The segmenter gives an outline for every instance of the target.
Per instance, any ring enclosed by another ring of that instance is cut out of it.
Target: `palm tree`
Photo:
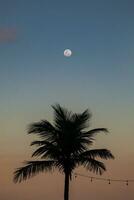
[[[69,182],[71,179],[73,172],[75,168],[82,165],[88,170],[96,173],[102,174],[106,169],[104,163],[97,160],[96,158],[107,159],[113,159],[114,157],[110,151],[106,149],[90,149],[90,147],[94,141],[94,137],[97,133],[102,132],[108,132],[107,128],[99,128],[87,131],[89,125],[88,123],[91,117],[91,113],[87,110],[80,114],[70,112],[66,109],[62,107],[58,104],[51,107],[54,109],[54,123],[53,125],[45,119],[41,121],[36,123],[32,123],[28,128],[28,134],[37,134],[40,138],[40,140],[34,141],[30,144],[37,147],[37,148],[32,155],[32,157],[40,157],[40,160],[27,161],[25,166],[17,169],[14,173],[14,182],[20,182],[29,178],[41,172],[48,171],[52,171],[57,168],[61,173],[63,173],[65,177],[64,186],[64,200],[69,200]]]

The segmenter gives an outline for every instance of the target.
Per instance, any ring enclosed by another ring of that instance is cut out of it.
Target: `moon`
[[[70,57],[72,55],[72,51],[69,49],[65,49],[64,52],[64,56],[66,57]]]

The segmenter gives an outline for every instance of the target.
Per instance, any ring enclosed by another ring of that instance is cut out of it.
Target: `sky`
[[[20,200],[33,200],[37,199],[58,200],[63,200],[63,183],[64,177],[57,172],[53,174],[42,174],[31,179],[24,183],[15,185],[12,180],[13,176],[13,172],[17,167],[22,166],[22,161],[30,159],[32,150],[29,144],[35,138],[32,136],[28,136],[26,130],[29,123],[44,119],[53,120],[53,114],[51,105],[58,103],[75,112],[81,112],[88,108],[92,111],[92,119],[91,128],[100,127],[104,127],[108,128],[110,133],[107,135],[103,134],[96,136],[95,147],[102,148],[106,147],[111,150],[115,157],[114,162],[113,160],[106,162],[107,168],[107,172],[101,177],[110,177],[118,179],[134,179],[134,150],[133,146],[134,142],[134,131],[133,127],[134,111],[134,26],[134,0],[70,0],[66,1],[62,0],[22,0],[0,0],[0,90],[0,137],[1,183],[0,196],[1,200],[11,200],[16,198]],[[128,187],[121,183],[115,183],[109,184],[95,181],[92,185],[89,181],[79,177],[71,182],[70,192],[71,200],[89,199],[96,200],[102,200],[111,199],[119,200],[134,199],[134,195],[133,191],[134,183],[130,183]],[[74,53],[68,58],[63,55],[64,50],[68,48]],[[76,170],[87,175],[93,174],[82,169]]]

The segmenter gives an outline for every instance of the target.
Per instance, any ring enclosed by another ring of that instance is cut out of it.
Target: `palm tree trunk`
[[[64,190],[64,200],[69,200],[69,173],[67,172],[65,172],[65,177]]]

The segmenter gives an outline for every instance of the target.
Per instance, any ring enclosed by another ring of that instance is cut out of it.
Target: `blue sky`
[[[54,90],[62,87],[62,90],[70,90],[72,85],[75,90],[77,86],[80,90],[76,92],[83,92],[81,88],[85,87],[86,93],[89,87],[89,94],[95,89],[102,87],[102,92],[113,91],[116,95],[119,91],[128,95],[128,88],[131,89],[133,82],[133,37],[134,33],[133,10],[133,1],[84,1],[82,4],[81,1],[37,1],[8,1],[2,1],[0,11],[2,16],[0,20],[1,24],[1,28],[7,27],[16,29],[16,42],[4,43],[0,44],[1,59],[0,63],[1,73],[1,86],[2,91],[13,92],[17,92],[17,88],[23,89],[29,93],[29,91],[33,86],[37,87],[39,85],[41,91],[47,89],[50,93],[54,93]],[[63,56],[63,50],[66,48],[71,48],[73,52],[73,56],[68,59]]]
[[[111,111],[117,108],[119,111],[126,107],[131,110],[134,98],[133,88],[134,82],[133,76],[134,70],[133,66],[134,62],[133,56],[134,48],[134,36],[133,8],[134,4],[132,0],[126,1],[99,1],[84,1],[82,4],[81,1],[23,1],[1,1],[1,5],[0,12],[2,16],[0,20],[1,28],[12,28],[16,29],[16,40],[12,42],[1,42],[0,47],[0,52],[1,56],[0,63],[0,88],[2,97],[1,102],[1,106],[2,110],[7,108],[10,115],[12,110],[27,112],[36,109],[47,109],[49,105],[58,102],[69,107],[78,109],[84,107],[91,107],[91,109],[105,109],[105,111],[111,107]],[[63,52],[65,48],[70,48],[73,52],[73,56],[69,58],[63,57]]]

